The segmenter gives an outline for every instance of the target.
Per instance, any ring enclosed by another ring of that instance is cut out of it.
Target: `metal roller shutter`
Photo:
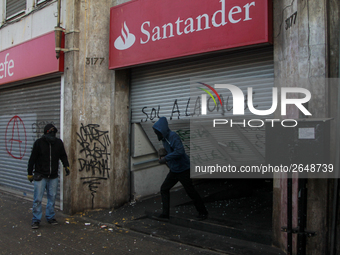
[[[208,57],[203,57],[171,62],[133,68],[131,76],[131,97],[132,123],[149,122],[157,118],[158,113],[162,116],[175,119],[185,119],[189,118],[187,111],[188,100],[190,97],[190,80],[199,78],[203,80],[206,79],[214,79],[214,82],[224,82],[246,77],[250,79],[266,79],[274,77],[273,56],[273,51],[271,46],[257,49],[239,51],[237,52],[211,55]],[[271,104],[271,89],[266,92],[261,94],[259,100],[268,102],[269,107]],[[253,88],[261,90],[261,87],[272,87],[274,84],[264,84],[260,83]],[[177,109],[176,104],[174,109],[174,100],[177,100],[178,109],[180,109],[180,114],[170,114]]]
[[[161,116],[167,117],[171,129],[179,134],[188,154],[190,154],[190,133],[190,109],[189,99],[194,96],[190,93],[190,83],[194,80],[211,81],[211,85],[222,83],[235,84],[245,92],[250,83],[244,83],[245,78],[250,82],[256,94],[253,105],[258,104],[260,109],[269,109],[272,104],[272,90],[274,79],[273,48],[269,46],[252,49],[248,49],[197,57],[133,68],[131,74],[131,123],[140,123],[156,150],[163,145],[157,140],[151,128],[154,122]],[[219,146],[224,156],[230,163],[237,165],[246,162],[257,164],[264,161],[264,129],[245,129],[235,128],[223,133],[223,137],[216,133],[216,137],[212,137],[213,144],[207,145],[212,147]],[[232,111],[224,113],[223,118],[230,117]],[[232,98],[229,103],[232,107]],[[222,95],[226,99],[228,95]],[[200,141],[196,141],[199,147]]]
[[[27,166],[31,151],[34,141],[40,137],[43,133],[44,126],[49,123],[53,123],[60,130],[60,100],[61,83],[60,78],[50,80],[37,82],[0,90],[0,166],[0,185],[11,187],[24,193],[33,194],[33,185],[27,179]],[[59,201],[60,193],[59,189],[57,201]]]

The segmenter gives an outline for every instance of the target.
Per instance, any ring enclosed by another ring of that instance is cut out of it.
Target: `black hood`
[[[51,131],[55,133],[59,132],[58,131],[58,129],[52,124],[47,124],[44,129],[44,134],[50,133]]]

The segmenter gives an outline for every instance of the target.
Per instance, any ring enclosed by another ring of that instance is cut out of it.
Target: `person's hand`
[[[66,175],[64,176],[68,176],[70,174],[70,170],[69,167],[65,167],[65,169]]]
[[[167,154],[167,152],[165,148],[160,148],[158,151],[158,157],[161,158],[166,156]]]
[[[31,182],[33,181],[33,175],[27,175],[28,180]]]
[[[165,157],[161,157],[160,159],[159,157],[159,163],[161,164],[165,164],[166,162],[166,158]]]

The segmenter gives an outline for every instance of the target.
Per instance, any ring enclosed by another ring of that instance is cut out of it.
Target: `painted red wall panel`
[[[124,67],[167,59],[226,49],[272,42],[272,11],[270,0],[155,0],[136,0],[110,8],[110,53],[109,68],[112,69]]]
[[[64,56],[62,52],[59,59],[56,58],[55,47],[55,40],[54,31],[53,31],[20,44],[0,52],[0,85],[29,78],[40,76],[42,75],[64,71]]]

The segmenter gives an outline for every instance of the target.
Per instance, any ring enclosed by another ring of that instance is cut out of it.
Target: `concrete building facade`
[[[134,199],[140,199],[157,193],[162,180],[168,170],[153,160],[157,155],[149,135],[143,126],[151,127],[152,121],[142,124],[131,121],[132,102],[131,93],[136,71],[134,66],[109,70],[110,28],[110,8],[130,2],[117,0],[94,1],[88,0],[57,0],[48,1],[26,0],[24,8],[13,16],[6,17],[7,6],[11,1],[1,0],[0,5],[0,55],[17,46],[54,31],[59,19],[64,33],[63,58],[63,70],[52,71],[7,82],[0,83],[0,96],[26,86],[47,87],[51,80],[59,86],[60,105],[58,109],[60,113],[60,136],[64,142],[70,162],[71,175],[67,177],[60,176],[60,206],[67,213],[71,214],[89,209],[110,208],[117,208]],[[313,118],[332,118],[331,125],[330,162],[339,169],[339,138],[338,84],[317,83],[319,78],[339,78],[339,36],[340,24],[339,13],[340,3],[336,0],[274,0],[269,2],[273,9],[273,45],[264,49],[255,47],[254,51],[271,51],[265,56],[272,56],[273,76],[277,79],[289,79],[293,77],[301,77],[309,80],[307,87],[317,99],[310,102],[307,109],[313,112]],[[337,179],[309,179],[308,183],[307,222],[306,229],[316,232],[316,236],[307,239],[307,254],[335,254],[332,249],[340,253],[340,242],[336,240],[340,235]],[[287,234],[281,231],[281,227],[287,225],[287,180],[282,178],[273,178],[273,245],[287,251]],[[298,212],[298,189],[296,179],[293,183],[293,211]],[[10,116],[20,116],[21,112],[6,111],[3,118],[5,130]],[[287,113],[287,118],[299,118],[299,112],[291,110]],[[295,247],[297,240],[296,234],[293,238],[293,254],[297,254]],[[6,162],[15,163],[18,159],[12,155]],[[146,68],[153,69],[155,65],[145,64]],[[141,148],[148,153],[136,153]],[[25,169],[21,169],[21,174],[26,177]],[[220,54],[234,54],[230,50]],[[292,224],[297,225],[297,215]],[[199,57],[188,61],[195,62]],[[3,157],[9,154],[7,149]],[[6,182],[0,185],[6,188]],[[29,186],[24,192],[29,193]],[[16,183],[9,185],[15,188]],[[0,64],[5,61],[0,58]]]

